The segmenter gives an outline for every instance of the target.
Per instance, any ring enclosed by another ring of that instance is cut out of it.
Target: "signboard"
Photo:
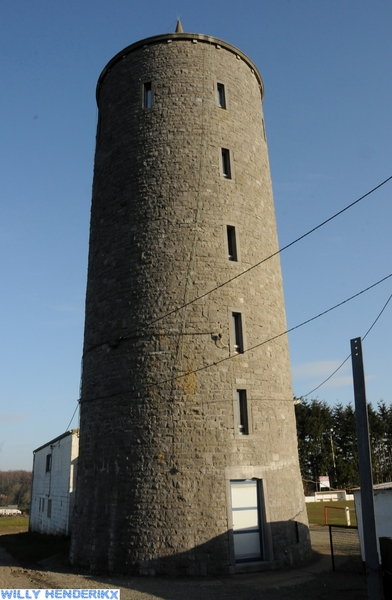
[[[328,475],[324,476],[319,476],[319,478],[320,490],[328,488],[328,489],[330,488],[330,484],[329,477]]]

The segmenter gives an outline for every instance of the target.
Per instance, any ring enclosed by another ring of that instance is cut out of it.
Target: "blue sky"
[[[0,419],[0,470],[32,468],[32,450],[67,429],[79,397],[91,192],[97,110],[95,100],[96,81],[105,64],[122,48],[144,37],[173,31],[179,14],[185,31],[208,34],[226,40],[246,53],[258,66],[265,84],[264,107],[280,246],[286,245],[392,175],[391,147],[392,47],[392,3],[388,0],[198,0],[146,0],[142,3],[134,0],[2,0],[0,7],[0,63],[2,90],[0,97],[0,280],[1,284]],[[391,257],[392,185],[391,181],[349,211],[281,254],[288,326],[293,327],[392,273]],[[289,335],[295,395],[305,395],[329,375],[350,352],[350,339],[364,335],[392,292],[392,278],[353,301]],[[369,402],[392,402],[390,333],[392,321],[392,300],[363,345]],[[331,403],[353,401],[351,361],[313,396]],[[79,426],[76,415],[70,427]]]

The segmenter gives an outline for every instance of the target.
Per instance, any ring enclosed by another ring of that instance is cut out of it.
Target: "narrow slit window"
[[[146,108],[151,108],[152,106],[152,82],[145,82],[143,86],[143,107]]]
[[[244,351],[243,336],[242,317],[241,313],[232,312],[232,320],[234,340],[234,352],[239,353],[243,353]]]
[[[230,179],[231,179],[231,173],[230,156],[230,152],[227,148],[222,148],[222,172],[224,177]]]
[[[225,88],[224,84],[220,83],[217,83],[217,96],[218,106],[223,109],[226,109],[226,101]]]
[[[47,472],[51,471],[52,461],[52,454],[48,454],[47,456],[46,454],[46,466],[45,471]]]
[[[48,499],[47,506],[47,517],[50,518],[51,518],[52,506],[52,499]]]
[[[237,390],[237,399],[238,417],[238,421],[239,433],[242,435],[249,435],[249,429],[247,397],[246,390]]]
[[[238,260],[237,253],[236,234],[235,227],[233,226],[228,225],[227,228],[227,239],[228,253],[228,257],[230,261],[236,261]]]

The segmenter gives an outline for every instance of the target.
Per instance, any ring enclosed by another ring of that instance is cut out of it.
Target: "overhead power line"
[[[231,355],[198,368],[156,383],[150,383],[146,385],[158,385],[182,378],[186,377],[222,363],[226,361],[231,360],[262,346],[279,338],[319,318],[343,305],[380,284],[392,276],[392,273],[341,302],[326,310],[306,320],[301,323],[286,330],[272,337],[244,350],[242,353]]]
[[[317,319],[347,303],[377,286],[388,279],[392,277],[392,273],[373,284],[324,311],[272,337],[246,349],[241,353],[231,355],[198,368],[166,379],[154,382],[146,382],[139,386],[136,385],[135,388],[128,390],[128,393],[142,390],[143,388],[162,385],[176,380],[181,379],[213,367],[227,361],[235,359],[242,355],[247,353],[275,340]],[[367,333],[369,333],[371,329],[381,315],[389,301],[389,299],[377,318],[369,329]],[[84,402],[89,402],[99,400],[102,398],[94,398],[90,400],[84,400]],[[116,396],[120,394],[111,394],[109,397]],[[127,393],[123,391],[122,393]]]
[[[126,340],[136,333],[180,311],[230,283],[248,273],[262,264],[273,258],[316,231],[348,210],[380,188],[392,179],[392,175],[360,197],[330,217],[308,231],[288,244],[236,275],[198,296],[173,309],[161,316],[156,318],[149,322],[134,329],[129,333],[118,338],[118,341]],[[101,346],[108,342],[102,342],[91,347],[85,351],[84,355],[96,348]]]
[[[77,411],[79,407],[79,400],[77,401],[77,405],[76,407],[69,423],[65,431],[66,432],[68,431],[70,426]]]
[[[312,394],[320,388],[334,376],[344,365],[350,358],[352,354],[349,354],[344,360],[327,378],[305,395],[301,395],[300,398],[305,398]],[[365,334],[362,338],[363,341],[373,328],[381,316],[388,304],[392,298],[392,294],[391,294],[381,310],[372,324]]]
[[[233,281],[241,277],[289,248],[325,225],[348,210],[391,180],[392,176],[390,176],[381,183],[341,210],[319,224],[307,232],[281,248],[275,252],[256,263],[242,272],[225,281],[208,291],[198,296],[177,308],[173,309],[164,315],[149,322],[147,326],[151,325],[181,310],[221,288],[227,285]],[[138,328],[129,333],[131,335],[142,328]]]

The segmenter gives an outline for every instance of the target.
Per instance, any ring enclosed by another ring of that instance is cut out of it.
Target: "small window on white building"
[[[45,472],[47,472],[51,471],[52,461],[52,454],[48,454],[47,456],[46,454],[46,465]]]
[[[51,518],[52,506],[52,499],[48,499],[47,506],[47,517],[50,518]]]

